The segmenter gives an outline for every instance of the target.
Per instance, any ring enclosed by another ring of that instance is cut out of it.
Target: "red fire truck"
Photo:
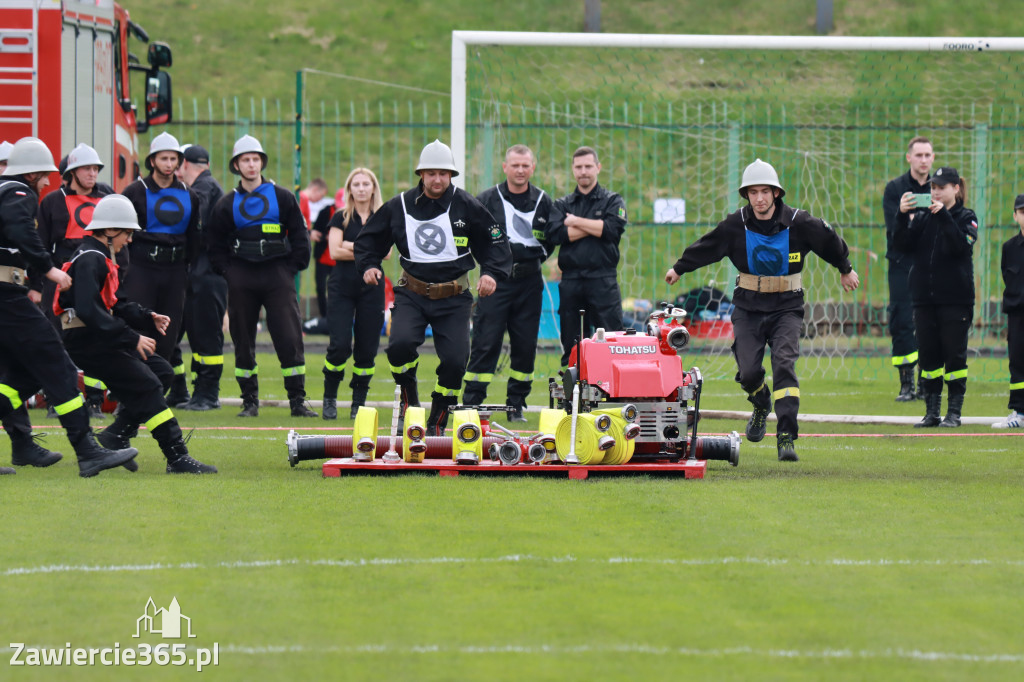
[[[63,0],[0,0],[0,139],[12,142],[29,135],[42,139],[58,159],[83,141],[96,149],[106,164],[98,179],[120,191],[138,176],[138,134],[150,126],[171,122],[171,78],[161,67],[171,67],[171,49],[164,43],[150,41],[145,31],[130,19],[127,11],[112,0]],[[140,120],[131,99],[129,74],[133,71],[145,73],[145,120]],[[148,44],[147,67],[129,50],[129,37]]]

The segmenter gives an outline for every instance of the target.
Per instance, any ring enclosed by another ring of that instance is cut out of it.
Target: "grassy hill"
[[[197,2],[190,0],[168,0],[160,3],[124,0],[134,20],[143,25],[152,38],[168,42],[174,50],[175,96],[219,99],[234,96],[289,100],[294,97],[295,70],[310,68],[399,85],[448,92],[450,79],[450,31],[455,30],[534,30],[575,32],[583,29],[583,0],[525,0],[512,4],[474,0],[379,0],[374,3],[338,2],[334,0]],[[698,0],[602,2],[602,27],[605,32],[646,33],[717,33],[814,35],[814,0],[780,0],[768,4],[746,0],[722,0],[713,4]],[[1024,36],[1024,17],[1013,0],[987,3],[983,12],[968,3],[946,0],[923,3],[897,0],[836,1],[834,35],[897,35]],[[334,80],[340,99],[407,99],[413,92]]]

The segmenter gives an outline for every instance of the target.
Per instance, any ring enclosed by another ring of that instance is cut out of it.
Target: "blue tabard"
[[[275,185],[271,183],[263,183],[248,195],[235,191],[232,204],[233,218],[236,230],[243,230],[249,228],[256,228],[268,237],[279,238],[283,237],[280,222],[280,211],[275,190]]]
[[[188,190],[174,187],[154,191],[146,186],[146,201],[147,211],[145,228],[147,232],[180,235],[185,233],[190,221],[192,205]]]
[[[787,228],[769,236],[745,229],[747,258],[750,274],[765,276],[783,276],[789,274],[789,229]]]

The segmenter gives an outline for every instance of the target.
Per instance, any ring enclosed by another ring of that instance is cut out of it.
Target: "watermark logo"
[[[13,653],[9,662],[10,666],[174,666],[188,666],[200,671],[205,667],[219,665],[219,643],[215,643],[210,647],[193,647],[182,642],[172,644],[164,642],[155,645],[140,643],[133,647],[122,648],[117,641],[112,647],[75,647],[69,642],[62,648],[37,647],[13,642],[9,645]],[[142,616],[136,619],[134,639],[149,635],[158,635],[163,639],[187,639],[198,637],[192,631],[192,619],[183,614],[177,598],[173,596],[168,608],[157,608],[151,596],[144,607]]]

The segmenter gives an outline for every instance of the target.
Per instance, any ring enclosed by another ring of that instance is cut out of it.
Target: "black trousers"
[[[170,318],[170,323],[164,336],[156,335],[157,353],[170,362],[175,360],[174,351],[179,341],[183,321],[187,280],[187,267],[185,263],[169,264],[155,264],[142,259],[134,259],[121,286],[122,297]],[[181,362],[179,349],[177,361]]]
[[[305,364],[300,315],[296,294],[294,273],[283,259],[257,264],[232,258],[227,269],[229,329],[235,349],[235,370],[251,371],[256,369],[256,334],[261,308],[266,311],[267,326],[282,370],[293,370],[299,374],[304,374]]]
[[[69,330],[65,335],[69,354],[74,362],[86,373],[101,379],[118,398],[122,409],[131,422],[146,423],[159,415],[171,418],[164,394],[169,387],[174,373],[168,361],[155,353],[145,361],[133,350],[112,349],[102,340],[93,339],[87,330],[77,334],[75,330]]]
[[[65,349],[55,329],[35,304],[31,302],[23,290],[12,286],[0,285],[0,363],[5,373],[0,383],[0,419],[5,418],[20,407],[24,401],[43,388],[74,443],[88,432],[88,418],[77,384],[77,369]]]
[[[578,278],[566,279],[563,274],[559,287],[560,338],[563,350],[561,361],[563,367],[567,366],[570,353],[580,335],[580,323],[579,310],[585,310],[583,338],[589,338],[596,328],[603,328],[608,331],[620,330],[622,326],[622,316],[621,297],[616,277]]]
[[[318,255],[314,261],[314,279],[319,317],[326,318],[329,314],[329,279],[334,267],[320,262]]]
[[[183,326],[192,352],[191,368],[193,372],[204,366],[223,365],[223,349],[224,345],[223,318],[227,309],[228,287],[226,279],[207,268],[198,268],[190,274]],[[200,259],[206,259],[205,253]]]
[[[771,348],[774,410],[778,420],[777,432],[791,434],[794,439],[798,439],[799,384],[796,372],[796,362],[800,354],[799,340],[803,317],[803,309],[768,313],[754,312],[735,307],[732,316],[734,339],[732,349],[738,368],[736,380],[748,394],[756,392],[765,381],[766,373],[763,366],[765,347]]]
[[[973,305],[927,305],[914,307],[914,318],[919,348],[919,364],[921,371],[921,382],[925,393],[941,394],[944,379],[951,395],[962,395],[966,392],[968,335],[973,319]]]
[[[481,404],[485,402],[488,384],[492,381],[501,353],[504,336],[508,333],[510,352],[510,369],[505,403],[525,408],[527,395],[531,392],[544,290],[543,274],[538,270],[523,277],[499,282],[494,293],[490,296],[478,298],[474,313],[470,359],[467,369],[464,401],[468,404]]]
[[[467,291],[445,299],[432,300],[401,287],[395,287],[395,303],[392,310],[390,339],[386,352],[391,369],[397,383],[407,385],[416,381],[416,368],[418,361],[418,349],[424,343],[427,324],[432,328],[435,352],[440,361],[437,370],[437,383],[433,390],[434,396],[456,397],[460,391],[469,353],[469,323],[473,296]]]
[[[889,333],[892,339],[892,362],[894,366],[913,364],[918,360],[918,345],[915,333],[913,305],[909,287],[910,257],[899,261],[888,259],[888,270],[889,302],[887,309],[889,322]]]
[[[1010,312],[1008,316],[1008,355],[1011,387],[1009,397],[1008,408],[1024,414],[1024,312]]]
[[[352,377],[373,375],[385,314],[385,285],[383,279],[376,285],[368,285],[355,275],[354,269],[334,267],[327,282],[327,315],[330,337],[325,360],[325,371],[343,371],[349,357],[353,359]]]

